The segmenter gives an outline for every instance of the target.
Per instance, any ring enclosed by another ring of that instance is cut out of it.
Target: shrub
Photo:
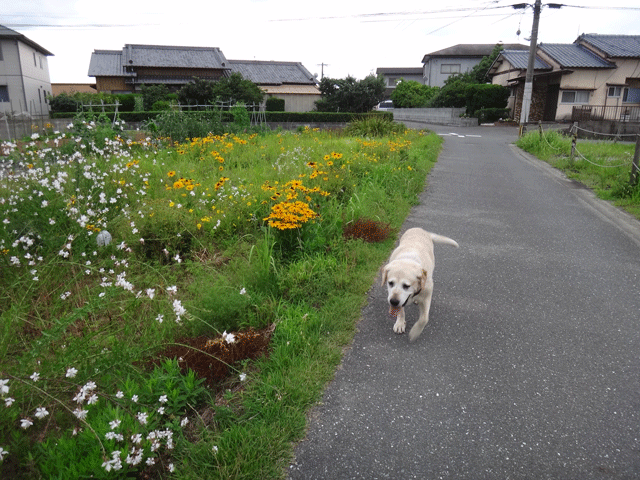
[[[66,94],[62,93],[54,97],[50,97],[49,101],[51,113],[64,112],[77,112],[80,107],[80,102]]]
[[[485,109],[480,109],[474,112],[473,116],[478,118],[479,122],[483,123],[490,122],[495,122],[501,119],[505,119],[509,118],[510,114],[510,109],[506,108],[483,108]]]
[[[286,100],[274,97],[269,97],[266,101],[266,110],[270,112],[285,112],[285,101]]]

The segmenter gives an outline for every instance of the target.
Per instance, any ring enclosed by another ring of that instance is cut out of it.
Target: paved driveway
[[[320,404],[311,413],[307,438],[298,445],[289,473],[291,479],[640,479],[640,226],[636,221],[597,200],[589,192],[512,147],[518,129],[491,127],[463,128],[432,127],[446,138],[444,149],[428,180],[428,186],[402,228],[421,226],[459,241],[460,249],[436,245],[435,291],[429,324],[416,342],[409,344],[407,335],[394,335],[383,288],[373,285],[354,342]],[[408,310],[408,328],[417,318],[417,306]]]

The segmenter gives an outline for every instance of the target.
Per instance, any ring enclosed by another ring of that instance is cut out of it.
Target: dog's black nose
[[[391,299],[389,302],[392,306],[397,307],[399,304],[399,300],[394,298],[395,299]]]

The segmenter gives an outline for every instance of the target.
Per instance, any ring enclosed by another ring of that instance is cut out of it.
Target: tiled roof
[[[583,42],[591,45],[601,51],[609,57],[632,58],[640,58],[640,36],[636,35],[611,35],[589,34],[582,34],[575,43]]]
[[[376,69],[376,74],[386,74],[399,75],[403,74],[414,75],[420,75],[424,72],[422,67],[380,67]]]
[[[125,66],[142,67],[189,68],[229,69],[226,59],[220,48],[137,45],[128,44],[121,50],[95,50],[91,57],[88,76],[126,76]]]
[[[202,68],[217,69],[225,68],[227,60],[222,52],[219,48],[145,45],[132,45],[126,44],[122,51],[124,65],[151,67]]]
[[[542,43],[537,47],[548,55],[563,68],[615,68],[615,65],[607,61],[596,55],[583,46],[576,44],[548,44]]]
[[[505,50],[501,52],[501,56],[509,62],[515,69],[527,69],[528,66],[529,50]],[[552,66],[545,62],[536,55],[534,62],[534,70],[551,70]]]
[[[47,56],[53,56],[53,54],[39,45],[35,42],[31,40],[24,35],[18,32],[4,26],[0,25],[0,38],[18,40],[25,44],[29,45],[37,51]]]
[[[228,64],[232,72],[238,72],[245,78],[259,85],[271,85],[292,84],[315,85],[316,81],[312,74],[299,62],[261,61],[229,60]]]
[[[88,74],[88,76],[124,76],[124,70],[122,64],[122,51],[118,50],[95,50],[91,56]]]
[[[430,57],[482,57],[490,55],[497,44],[459,44],[457,45],[427,54],[423,57],[422,63],[426,63]],[[502,48],[510,50],[527,50],[530,48],[526,45],[518,44],[504,44]]]

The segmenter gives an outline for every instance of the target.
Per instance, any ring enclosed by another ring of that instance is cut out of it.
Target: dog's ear
[[[421,289],[427,288],[426,287],[427,280],[428,278],[428,274],[427,270],[423,269],[421,273],[420,281],[420,285]]]
[[[381,271],[382,279],[381,286],[383,286],[386,284],[388,271],[388,267],[386,266],[384,266]]]

